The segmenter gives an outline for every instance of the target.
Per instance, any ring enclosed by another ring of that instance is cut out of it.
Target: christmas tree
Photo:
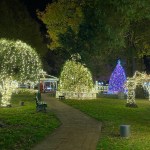
[[[124,84],[126,81],[126,77],[125,72],[122,66],[121,67],[121,63],[119,59],[118,62],[118,63],[116,67],[112,73],[109,81],[108,93],[111,94],[116,94],[120,92],[125,92]]]

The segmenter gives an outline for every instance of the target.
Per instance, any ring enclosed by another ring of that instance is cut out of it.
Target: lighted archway
[[[145,73],[141,73],[137,71],[136,71],[133,77],[131,78],[127,78],[127,81],[125,85],[127,89],[127,106],[132,107],[132,106],[135,107],[137,106],[135,100],[135,90],[138,85],[142,85],[147,90],[149,94],[149,101],[150,99],[150,75],[148,75]]]

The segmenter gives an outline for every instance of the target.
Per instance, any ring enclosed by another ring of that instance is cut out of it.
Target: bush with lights
[[[12,93],[17,86],[17,82],[26,82],[37,81],[39,77],[39,72],[41,68],[41,63],[37,54],[34,49],[25,43],[24,43],[21,41],[12,41],[4,39],[0,39],[0,91],[2,95],[1,106],[6,106],[10,105],[10,101]]]
[[[71,60],[66,61],[66,63],[65,63],[62,71],[60,77],[60,81],[58,86],[58,90],[62,92],[74,92],[79,93],[86,92],[90,92],[92,91],[94,86],[93,87],[93,82],[91,73],[90,73],[89,69],[79,62],[78,61],[80,56],[74,55],[73,55]]]

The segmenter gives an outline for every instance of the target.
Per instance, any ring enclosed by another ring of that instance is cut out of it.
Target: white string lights
[[[127,81],[125,85],[127,89],[127,106],[134,106],[132,107],[136,106],[135,99],[135,90],[138,85],[140,85],[144,86],[147,91],[148,91],[149,95],[149,101],[150,99],[150,75],[148,75],[145,73],[141,73],[137,71],[136,71],[133,77],[131,78],[127,78]]]
[[[145,90],[147,90],[149,97],[149,102],[150,100],[150,80],[148,81],[143,83],[143,86]]]
[[[8,78],[4,79],[6,80],[2,80],[1,84],[1,88],[0,91],[2,95],[2,99],[1,106],[9,106],[10,105],[10,101],[12,93],[13,93],[18,86],[18,83],[14,81],[12,81],[12,77]]]
[[[61,73],[60,80],[58,87],[58,89],[57,93],[60,93],[57,95],[62,95],[62,93],[64,93],[66,98],[70,98],[81,99],[91,97],[92,99],[91,93],[90,95],[89,93],[93,92],[94,87],[91,73],[90,72],[86,67],[79,62],[75,62],[77,61],[73,59],[66,61],[66,62]],[[94,90],[95,94],[96,92]],[[96,98],[96,97],[97,96],[93,97]],[[89,95],[88,97],[88,93]]]
[[[24,82],[37,81],[39,77],[39,72],[41,68],[41,63],[37,54],[34,49],[25,43],[24,43],[21,41],[12,41],[4,39],[0,39],[0,75],[1,89],[2,99],[1,104],[2,106],[6,106],[10,104],[10,99],[14,88],[16,88],[16,86],[13,81],[16,80],[20,82]]]

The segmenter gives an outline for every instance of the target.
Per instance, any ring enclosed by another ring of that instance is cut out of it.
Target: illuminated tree
[[[110,93],[114,94],[120,92],[125,92],[124,85],[124,84],[126,80],[126,76],[123,68],[120,63],[120,60],[118,60],[118,63],[116,67],[111,75],[109,82],[108,93]]]
[[[13,81],[17,80],[15,81],[26,82],[37,81],[38,79],[39,72],[41,68],[41,63],[37,54],[34,49],[25,43],[24,43],[20,41],[11,41],[4,39],[0,39],[0,79],[1,87],[0,92],[1,90],[2,98],[1,105],[4,106],[10,105],[10,101],[13,90],[17,87],[16,82]]]
[[[79,92],[90,92],[93,88],[94,87],[93,85],[92,76],[90,72],[87,67],[86,67],[79,62],[78,62],[74,59],[70,60],[68,60],[64,65],[63,69],[60,76],[60,82],[58,86],[59,90],[59,91]]]

